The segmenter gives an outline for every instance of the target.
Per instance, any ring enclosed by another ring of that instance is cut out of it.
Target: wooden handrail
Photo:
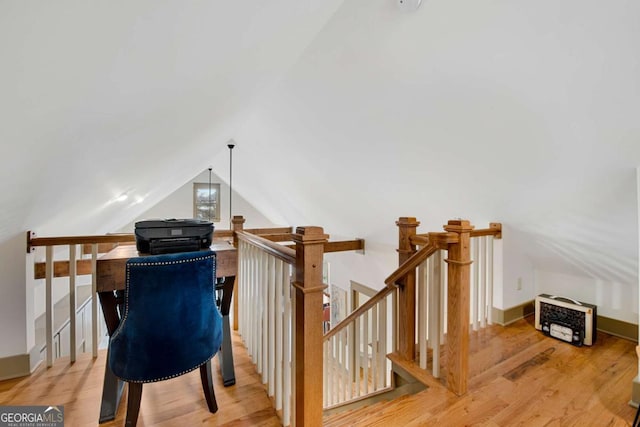
[[[365,239],[353,239],[349,240],[326,242],[324,245],[324,253],[365,250]],[[296,245],[285,245],[293,249]],[[279,240],[282,241],[287,241],[285,240]]]
[[[365,250],[365,243],[364,239],[353,239],[351,240],[337,241],[325,243],[324,248],[325,253],[346,251],[350,251]]]
[[[332,337],[352,323],[354,319],[360,316],[392,292],[396,290],[396,286],[386,286],[368,300],[336,325],[336,326],[329,330],[323,337],[323,341],[328,341]]]
[[[243,229],[243,231],[256,235],[264,236],[276,234],[292,234],[292,227],[272,227],[270,228],[263,228]],[[223,229],[219,230],[214,230],[214,238],[232,238],[234,235],[234,230]]]
[[[260,236],[269,240],[273,242],[289,242],[293,241],[292,235],[291,231],[286,233],[271,233],[265,234],[251,233],[253,234],[260,235]]]
[[[117,234],[99,235],[75,236],[51,237],[35,237],[34,232],[27,232],[27,251],[30,252],[31,247],[81,244],[106,243],[135,242],[135,236],[130,233]]]
[[[135,243],[135,235],[132,233],[117,233],[102,235],[87,235],[52,237],[36,237],[35,233],[29,231],[27,234],[27,251],[29,253],[37,247],[72,245],[78,244],[83,245],[83,253],[90,253],[92,244],[98,244],[98,253],[106,253],[118,244],[130,244]],[[290,236],[287,240],[291,240],[292,231],[292,227],[274,227],[270,228],[258,228],[243,230],[254,235],[267,236]],[[70,269],[69,260],[61,260],[59,261],[54,261],[54,277],[68,277]],[[84,275],[91,274],[91,267],[90,260],[77,260],[77,275]],[[34,279],[45,279],[45,262],[36,262],[34,265]],[[233,237],[234,230],[214,230],[214,239],[223,239]]]
[[[243,229],[244,232],[246,232],[257,235],[282,234],[289,234],[293,233],[293,228],[290,226],[286,227],[279,227],[263,228]]]
[[[132,233],[117,233],[102,235],[87,235],[71,236],[49,237],[37,237],[33,231],[27,231],[27,252],[30,253],[34,247],[82,244],[91,244],[126,243],[135,242],[135,235]],[[242,231],[257,235],[282,235],[286,234],[290,236],[292,232],[292,227],[273,227],[269,228],[261,228],[247,229]],[[234,230],[214,230],[213,238],[233,238]]]
[[[494,236],[497,240],[502,238],[502,223],[490,223],[490,227],[486,229],[480,229],[471,231],[470,235],[471,237]]]
[[[237,231],[236,235],[238,239],[249,243],[272,255],[288,264],[295,264],[296,256],[295,250],[282,245],[280,245],[260,236],[244,231]]]
[[[416,268],[430,256],[440,248],[430,243],[416,252],[409,258],[395,271],[384,281],[387,286],[392,286],[397,285],[397,282]]]
[[[431,239],[430,241],[429,236],[426,232],[426,234],[418,234],[410,237],[410,239],[412,244],[418,246],[425,246],[431,244]]]
[[[456,243],[457,236],[455,233],[441,232],[431,232],[427,233],[422,233],[411,236],[411,244],[422,246],[432,243],[442,249],[446,249],[448,244],[452,243]],[[497,239],[501,239],[502,235],[502,223],[490,223],[490,227],[485,229],[479,229],[471,231],[470,237],[475,238],[473,237],[493,236]]]
[[[410,240],[413,245],[420,246],[425,246],[431,244],[435,246],[439,249],[447,249],[449,244],[457,243],[458,239],[458,235],[456,233],[444,232],[428,232],[430,233],[418,234],[410,236]]]

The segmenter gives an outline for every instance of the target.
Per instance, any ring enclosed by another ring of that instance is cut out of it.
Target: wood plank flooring
[[[243,426],[281,426],[280,421],[250,360],[238,336],[234,333],[233,342],[236,385],[224,388],[220,377],[217,356],[214,360],[214,388],[219,409],[216,414],[209,413],[204,398],[198,370],[171,380],[144,385],[138,426],[173,426],[188,427],[197,425],[238,427]],[[106,351],[101,351],[97,359],[92,359],[90,355],[84,354],[73,364],[68,364],[68,358],[59,359],[50,370],[41,365],[32,376],[0,382],[0,405],[64,405],[65,426],[97,426],[106,356]],[[124,395],[115,421],[99,424],[105,427],[123,426],[126,413],[126,395]]]
[[[533,328],[533,319],[525,319],[507,327],[494,326],[472,334],[470,345],[471,351],[469,393],[460,398],[442,388],[435,386],[417,394],[355,410],[324,417],[325,426],[547,426],[623,426],[631,424],[636,410],[629,406],[632,380],[637,374],[635,343],[600,333],[595,346],[578,348],[544,336]],[[224,388],[219,375],[214,375],[216,395],[220,409],[216,415],[208,413],[202,392],[198,371],[167,381],[144,386],[138,426],[278,426],[280,421],[238,336],[234,334],[234,355],[237,384],[231,387]],[[97,426],[102,379],[106,354],[102,351],[96,360],[84,354],[74,365],[62,358],[50,369],[41,366],[29,377],[0,382],[0,405],[64,405],[66,426]],[[123,404],[115,421],[101,425],[107,427],[124,425],[125,408]],[[217,358],[213,363],[218,373]]]
[[[435,386],[413,395],[325,418],[325,426],[515,426],[630,426],[636,411],[629,404],[633,379],[637,374],[637,361],[634,342],[600,333],[594,346],[579,348],[544,336],[533,327],[533,318],[527,318],[506,327],[494,326],[472,333],[470,345],[470,367],[469,392],[464,396],[458,397],[442,388]]]

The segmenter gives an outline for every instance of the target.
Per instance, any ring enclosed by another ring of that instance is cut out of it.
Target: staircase
[[[460,396],[467,393],[469,341],[469,330],[480,330],[491,323],[493,268],[493,238],[501,238],[499,223],[483,230],[474,230],[468,221],[452,220],[445,227],[445,232],[417,234],[416,229],[419,224],[414,218],[401,218],[397,223],[400,231],[399,266],[385,281],[386,286],[324,335],[323,343],[324,359],[324,415],[329,416],[369,405],[382,405],[381,401],[393,399],[403,395],[420,393],[426,389],[446,390]]]
[[[284,425],[319,426],[324,412],[346,410],[430,388],[446,388],[460,396],[467,391],[469,328],[490,324],[491,290],[479,284],[491,282],[491,262],[472,258],[472,241],[476,238],[500,238],[500,225],[495,223],[485,230],[476,230],[467,220],[450,220],[441,232],[417,234],[419,222],[413,217],[401,217],[396,223],[399,233],[398,268],[386,279],[382,290],[328,332],[323,331],[323,302],[325,286],[322,275],[323,254],[329,252],[363,250],[364,242],[360,239],[332,242],[321,227],[312,226],[292,228],[244,230],[242,217],[233,217],[233,228],[218,237],[231,238],[238,252],[236,294],[238,304],[234,306],[234,321],[265,384]],[[97,259],[102,246],[134,241],[132,235],[89,236],[38,238],[28,232],[28,253],[42,246],[45,254],[34,253],[28,259],[34,266],[33,279],[44,278],[45,328],[47,366],[52,366],[56,348],[53,288],[54,278],[68,278],[70,301],[76,301],[77,276],[91,275],[92,292],[97,291]],[[69,304],[69,352],[71,361],[76,359],[78,325],[77,304]],[[98,304],[91,304],[91,352],[97,358],[98,344]],[[477,247],[492,247],[490,240]]]
[[[322,422],[324,427],[415,426],[458,426],[479,425],[502,426],[522,425],[629,426],[636,410],[629,403],[629,386],[637,372],[637,361],[634,342],[598,331],[598,344],[591,347],[576,347],[545,336],[534,328],[534,319],[530,316],[505,326],[495,325],[470,333],[469,391],[461,397],[437,384],[418,392],[373,403],[366,407],[325,415]]]

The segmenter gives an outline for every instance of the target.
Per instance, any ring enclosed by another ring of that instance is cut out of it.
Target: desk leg
[[[229,314],[230,310],[230,305],[232,301],[232,296],[235,279],[235,276],[227,276],[223,286],[223,294],[220,308],[223,322],[222,327],[223,338],[220,351],[218,352],[218,356],[224,387],[235,385],[235,375],[232,348]]]
[[[230,323],[228,315],[223,315],[223,338],[221,348],[218,355],[223,383],[225,387],[230,386],[235,384],[235,377],[230,330]]]
[[[110,356],[110,345],[107,351],[107,358],[103,382],[103,390],[100,411],[99,423],[101,423],[115,419],[125,383],[114,375],[110,368],[109,362]],[[108,292],[100,292],[99,296],[109,335],[111,336],[116,329],[120,321],[120,317],[118,314],[118,305],[121,304],[121,298],[117,297],[112,290]]]
[[[109,366],[110,350],[108,348],[107,359],[103,383],[103,390],[100,411],[99,423],[110,421],[115,419],[119,405],[121,400],[125,382],[116,377],[111,370]]]

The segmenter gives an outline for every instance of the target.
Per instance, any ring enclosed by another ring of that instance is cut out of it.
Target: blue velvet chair
[[[199,368],[206,401],[210,412],[214,413],[218,410],[211,375],[211,360],[220,348],[222,337],[222,318],[216,306],[214,290],[215,286],[215,254],[212,250],[132,258],[126,264],[126,283],[122,320],[110,339],[110,349],[109,366],[115,375],[128,383],[129,388],[126,421],[126,426],[135,426],[138,418],[143,383],[159,381],[176,377]]]

